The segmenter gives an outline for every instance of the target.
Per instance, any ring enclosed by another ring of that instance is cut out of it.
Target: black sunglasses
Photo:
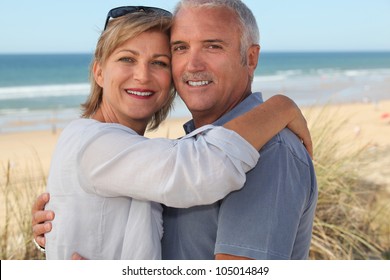
[[[172,15],[170,12],[160,8],[155,7],[137,6],[123,6],[121,7],[113,8],[108,12],[104,28],[105,31],[106,29],[110,18],[116,18],[129,14],[137,12],[151,13],[155,13],[162,16],[172,17]]]

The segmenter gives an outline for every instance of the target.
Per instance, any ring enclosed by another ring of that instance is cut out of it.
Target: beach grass
[[[376,155],[383,153],[369,143],[355,141],[355,135],[342,133],[348,118],[343,118],[340,112],[330,111],[326,107],[317,112],[317,116],[308,117],[314,145],[314,160],[319,190],[319,194],[315,217],[310,255],[310,259],[349,259],[385,259],[390,249],[390,222],[387,218],[390,213],[390,206],[383,201],[389,202],[389,195],[384,185],[366,179],[366,174],[372,170]]]
[[[369,179],[367,174],[373,171],[376,162],[386,156],[390,156],[390,146],[379,148],[368,143],[355,141],[354,136],[343,133],[347,118],[336,117],[336,113],[325,109],[314,111],[307,110],[307,116],[314,143],[314,160],[319,189],[319,196],[313,230],[313,236],[309,259],[331,260],[336,259],[350,260],[359,259],[390,259],[390,222],[388,218],[390,214],[390,196],[387,185]],[[31,214],[31,207],[37,195],[45,190],[47,173],[42,167],[39,155],[32,150],[33,156],[23,164],[16,164],[11,158],[7,161],[1,162],[0,193],[0,215],[1,219],[0,228],[0,259],[44,259],[44,255],[36,249],[32,243]]]
[[[13,161],[9,160],[1,165],[2,179],[0,183],[1,193],[0,192],[1,206],[1,211],[0,215],[1,219],[0,230],[0,258],[4,260],[7,259],[22,259],[26,260],[31,259],[44,259],[45,257],[42,253],[37,250],[32,242],[31,211],[31,206],[38,195],[44,191],[46,184],[46,177],[39,160],[38,155],[33,159],[26,161],[26,165],[22,166],[13,163]]]

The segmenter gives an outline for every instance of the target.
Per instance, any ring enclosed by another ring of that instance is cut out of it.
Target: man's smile
[[[209,84],[212,82],[210,81],[187,81],[187,84],[194,87],[204,86]]]

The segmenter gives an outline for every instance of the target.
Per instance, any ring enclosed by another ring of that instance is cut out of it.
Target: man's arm
[[[54,218],[54,211],[44,210],[45,206],[48,202],[51,196],[47,193],[43,193],[38,196],[32,208],[32,224],[33,236],[35,240],[41,247],[45,247],[45,239],[44,234],[50,232],[52,228],[52,224],[51,222]]]

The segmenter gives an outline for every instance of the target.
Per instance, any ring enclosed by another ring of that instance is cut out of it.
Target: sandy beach
[[[330,105],[323,107],[302,108],[308,119],[309,124],[311,128],[315,128],[316,124],[315,122],[317,114],[323,114],[326,120],[340,124],[340,128],[335,136],[342,140],[343,143],[346,143],[346,147],[357,148],[365,146],[370,155],[369,162],[367,170],[359,170],[359,173],[366,177],[366,179],[380,185],[383,185],[390,192],[390,100],[384,100],[374,103],[369,102],[353,103],[346,103]]]
[[[333,119],[346,120],[340,130],[340,135],[348,136],[351,141],[356,141],[356,144],[362,145],[367,144],[374,148],[384,152],[377,160],[382,163],[383,170],[390,170],[390,157],[389,153],[390,147],[390,100],[384,100],[374,104],[369,102],[365,103],[341,104],[328,105],[324,107],[319,107],[301,108],[307,117],[311,127],[315,127],[315,117],[319,112],[323,112],[322,114],[329,115]],[[61,131],[59,129],[55,132],[49,130],[45,131],[40,131],[9,133],[4,133],[0,134],[0,162],[3,168],[9,163],[13,166],[23,166],[31,162],[36,165],[40,162],[45,173],[47,174],[50,164],[51,156]],[[165,121],[157,131],[147,133],[146,136],[151,137],[166,137],[174,139],[183,135],[182,124],[189,119],[183,118],[172,118]],[[377,179],[386,180],[388,184],[390,180],[383,175],[378,174]]]

